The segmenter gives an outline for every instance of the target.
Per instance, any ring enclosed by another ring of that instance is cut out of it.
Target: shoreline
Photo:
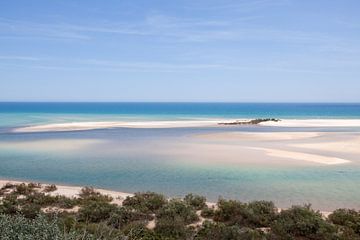
[[[86,186],[70,185],[66,185],[50,183],[41,182],[35,181],[23,180],[18,180],[6,179],[0,178],[0,188],[4,186],[4,185],[8,183],[17,184],[26,183],[24,184],[35,183],[39,183],[42,185],[52,185],[52,184],[56,185],[57,189],[57,190],[49,193],[52,195],[62,195],[70,198],[75,197],[80,193],[81,189],[85,187]],[[107,190],[109,189],[95,188],[94,186],[94,189],[104,195],[108,195],[112,197],[113,199],[113,203],[115,203],[121,205],[122,201],[127,197],[130,196],[130,197],[135,195],[132,193],[128,193],[119,191]]]
[[[197,127],[223,127],[229,125],[234,127],[234,122],[245,122],[239,126],[254,126],[277,127],[360,127],[360,119],[282,119],[279,121],[266,121],[255,124],[246,124],[246,122],[250,122],[254,119],[210,119],[208,120],[196,120],[162,121],[102,121],[77,122],[59,123],[46,124],[25,126],[23,127],[14,128],[11,132],[18,133],[54,132],[75,131],[80,131],[100,129],[119,128],[174,128]]]
[[[54,184],[57,188],[55,191],[47,193],[53,196],[62,195],[70,198],[77,197],[81,190],[84,186],[81,187],[76,185],[68,185]],[[134,196],[134,193],[129,193],[98,188],[94,187],[93,189],[98,192],[104,195],[108,195],[113,198],[112,203],[116,204],[121,206],[123,201],[126,197],[130,197]],[[0,188],[2,188],[5,184],[9,183],[14,184],[19,184],[26,183],[24,184],[34,183],[38,183],[44,186],[48,186],[53,184],[51,183],[40,182],[25,180],[27,181],[15,180],[6,179],[0,178]],[[318,209],[314,209],[320,212],[324,217],[328,217],[333,211],[323,211]],[[215,202],[208,202],[207,200],[206,205],[209,207],[216,207],[217,203]],[[288,208],[282,208],[278,207],[278,211],[286,210]],[[170,196],[166,198],[171,199]]]

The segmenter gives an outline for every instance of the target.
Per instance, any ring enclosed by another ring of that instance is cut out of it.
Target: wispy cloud
[[[34,58],[38,61],[29,63],[28,60],[34,57],[26,57],[18,58],[9,56],[8,58],[0,58],[0,67],[13,67],[19,69],[47,70],[62,71],[85,71],[90,72],[94,71],[115,72],[130,72],[169,73],[182,73],[210,71],[221,72],[229,72],[240,73],[245,71],[250,72],[260,72],[307,73],[321,74],[348,73],[360,67],[360,61],[348,59],[329,59],[324,62],[324,60],[303,58],[272,61],[264,60],[248,62],[238,62],[226,63],[214,62],[200,63],[194,62],[190,63],[176,62],[146,62],[122,61],[99,59],[66,59],[44,58]],[[16,63],[6,60],[17,59]]]
[[[182,18],[169,16],[161,14],[152,14],[137,22],[99,23],[89,25],[69,23],[35,23],[5,19],[0,19],[0,38],[10,37],[39,38],[61,39],[84,40],[89,40],[98,38],[115,37],[121,38],[123,36],[152,37],[161,41],[180,42],[191,42],[195,43],[199,42],[222,41],[239,41],[254,40],[264,42],[280,42],[322,45],[326,42],[337,40],[337,39],[329,35],[316,32],[307,32],[282,29],[276,29],[263,26],[256,24],[252,24],[252,20],[259,18],[259,16],[244,16],[236,18],[231,21],[224,19],[210,19]]]
[[[39,61],[40,59],[40,58],[28,56],[13,56],[7,55],[3,56],[5,55],[0,55],[0,60],[13,60],[30,61]]]

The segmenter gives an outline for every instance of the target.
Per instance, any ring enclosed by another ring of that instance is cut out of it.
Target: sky
[[[182,0],[175,1],[163,0],[31,0],[0,1],[0,101],[105,101],[238,102],[360,102],[360,1],[354,0]]]

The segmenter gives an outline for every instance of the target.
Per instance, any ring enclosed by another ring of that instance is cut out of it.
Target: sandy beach
[[[78,195],[83,187],[76,186],[60,185],[56,184],[57,189],[55,191],[48,193],[53,196],[60,195],[70,198],[78,197]],[[104,195],[108,195],[113,198],[112,203],[122,205],[123,200],[127,197],[135,196],[133,195],[135,194],[116,191],[107,190],[99,188],[95,188],[94,190]],[[0,179],[0,189],[8,183],[16,185],[24,183],[28,184],[29,183],[39,183],[35,181],[20,181],[12,180]],[[199,215],[200,219],[195,225],[201,225],[204,219],[200,214],[200,210],[196,213]],[[215,202],[206,202],[207,206],[216,208],[217,207]],[[46,183],[40,183],[42,191],[46,187],[52,184]],[[155,221],[149,221],[148,228],[153,228],[155,225]],[[324,217],[327,217],[332,211],[321,211]],[[279,212],[287,208],[278,208]],[[77,210],[77,208],[74,209]]]
[[[229,123],[237,121],[246,122],[251,119],[232,120],[210,119],[208,120],[195,120],[173,121],[138,121],[130,122],[122,121],[100,122],[78,122],[60,123],[37,125],[27,126],[13,129],[13,132],[47,132],[70,131],[77,131],[112,128],[169,128],[192,127],[214,127],[219,126],[219,123]],[[272,121],[263,122],[259,123],[260,126],[279,127],[360,127],[360,119],[318,119],[296,120],[289,120],[287,119],[276,122]]]
[[[77,197],[83,187],[78,186],[74,186],[62,185],[55,184],[57,188],[55,191],[48,193],[54,196],[57,195],[62,195],[70,198],[75,197]],[[100,192],[102,194],[111,196],[114,200],[111,202],[121,205],[123,200],[127,197],[129,196],[133,196],[133,194],[131,193],[127,193],[118,191],[114,191],[97,188],[96,187],[96,191]],[[35,181],[20,181],[12,180],[0,179],[0,188],[4,186],[8,183],[15,184],[27,183],[27,184],[31,182],[35,183],[39,183]],[[40,183],[42,186],[42,188],[51,184],[45,183]]]

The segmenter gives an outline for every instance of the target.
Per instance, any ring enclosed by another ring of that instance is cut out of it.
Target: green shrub
[[[39,183],[34,183],[30,182],[32,183],[28,183],[28,188],[33,189],[37,188],[40,189],[41,188],[41,184]]]
[[[47,193],[56,191],[57,189],[56,185],[53,184],[45,186],[44,190],[43,191]]]
[[[152,220],[153,218],[152,216],[136,211],[134,211],[128,208],[124,207],[118,207],[111,212],[108,220],[108,224],[115,228],[120,229],[124,228],[127,225],[134,222],[145,224],[148,220]]]
[[[87,201],[86,203],[81,206],[78,212],[79,221],[95,223],[106,220],[110,217],[110,213],[116,209],[116,205],[103,201]]]
[[[198,240],[259,240],[266,239],[265,236],[262,232],[248,228],[241,228],[237,225],[231,226],[226,225],[222,223],[214,223],[207,221],[205,221],[193,239]]]
[[[273,202],[265,201],[253,201],[248,204],[247,207],[246,219],[245,223],[247,226],[254,227],[269,227],[271,224],[275,219],[277,215],[277,209],[274,204]]]
[[[201,210],[201,216],[205,218],[213,218],[215,213],[215,211],[213,207],[210,208],[206,206]]]
[[[62,234],[57,225],[56,220],[48,221],[44,216],[40,216],[32,220],[27,219],[22,216],[18,216],[0,215],[0,239],[14,240],[27,239],[46,240],[63,239]]]
[[[163,195],[151,192],[146,192],[144,193],[136,193],[134,196],[130,197],[128,196],[123,202],[123,206],[127,206],[142,212],[144,213],[148,213],[152,212],[153,213],[158,210],[166,204],[167,202],[166,198]]]
[[[188,228],[185,223],[183,218],[179,216],[174,216],[170,218],[164,217],[158,219],[157,218],[155,230],[154,228],[155,233],[166,238],[167,239],[187,239],[190,237],[189,236],[193,235],[194,231],[192,228]]]
[[[41,206],[37,204],[26,204],[21,207],[21,212],[24,217],[33,219],[40,214],[40,212]]]
[[[304,206],[294,206],[287,210],[283,210],[271,226],[272,231],[274,234],[282,239],[300,238],[313,239],[334,239],[336,229],[334,225],[330,224],[323,219],[320,212],[316,212],[310,208],[310,205],[306,205]]]
[[[0,206],[0,214],[15,214],[21,211],[19,209],[19,204],[16,195],[10,194],[11,195],[7,195],[3,198],[2,203]]]
[[[184,201],[189,205],[194,207],[197,210],[199,210],[205,207],[206,205],[206,198],[202,196],[196,195],[194,195],[190,193],[184,197]]]
[[[338,209],[328,216],[329,221],[337,225],[339,225],[350,229],[354,231],[354,233],[359,234],[360,236],[360,214],[358,211],[349,209]]]
[[[80,193],[79,196],[83,203],[87,201],[100,201],[110,202],[114,199],[111,196],[107,195],[103,195],[99,192],[94,190],[94,188],[90,187],[86,187],[82,188]]]
[[[246,204],[233,200],[226,200],[220,199],[218,202],[218,209],[215,211],[214,216],[214,220],[219,222],[223,222],[228,224],[231,225],[244,221],[244,216],[246,216],[247,209],[246,208]]]
[[[15,186],[15,190],[14,192],[21,195],[25,195],[30,193],[34,191],[34,190],[31,185],[30,188],[27,184],[23,183],[22,183],[20,184],[19,184]]]
[[[45,193],[37,192],[33,192],[26,195],[25,202],[39,205],[43,207],[49,206],[53,205],[56,201],[56,198],[49,195],[43,194]]]
[[[70,209],[74,207],[79,204],[79,203],[78,199],[74,198],[69,198],[61,195],[53,197],[55,198],[55,200],[54,205],[60,208],[66,209]]]
[[[218,205],[218,209],[214,213],[214,220],[216,221],[223,222],[229,225],[233,225],[236,224],[240,226],[249,227],[269,227],[274,220],[277,214],[277,210],[275,206],[272,202],[264,201],[254,201],[247,204],[232,200],[219,200]]]
[[[199,220],[198,216],[193,208],[182,201],[177,199],[172,199],[174,200],[171,200],[158,211],[157,218],[158,220],[165,219],[170,221],[173,219],[179,218],[182,219],[185,224],[190,224],[195,222]]]
[[[161,208],[156,216],[156,223],[155,232],[163,236],[175,239],[185,239],[193,233],[193,229],[187,227],[187,225],[195,222],[199,219],[193,207],[188,205],[181,200],[173,199]]]

